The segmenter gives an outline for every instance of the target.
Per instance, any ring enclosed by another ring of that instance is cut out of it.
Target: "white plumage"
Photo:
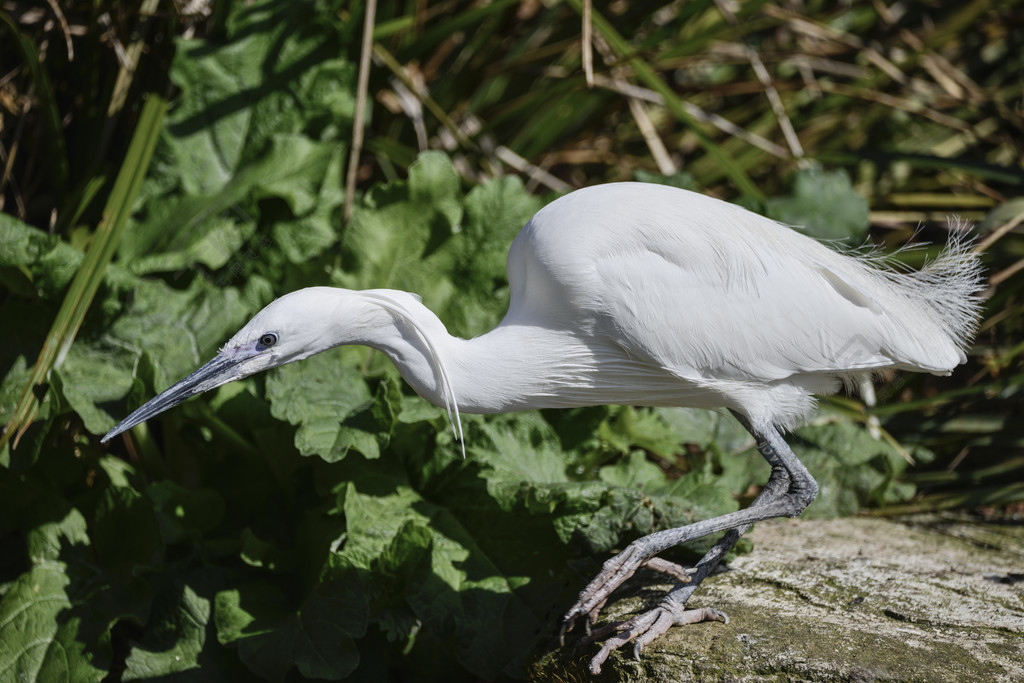
[[[772,220],[706,196],[669,187],[635,183],[620,183],[582,189],[540,210],[515,239],[507,263],[513,301],[501,328],[513,324],[564,330],[606,354],[599,361],[629,363],[628,373],[650,365],[678,384],[680,395],[636,403],[731,407],[753,419],[789,427],[807,416],[813,404],[809,394],[834,392],[839,377],[888,367],[945,374],[965,360],[963,349],[977,319],[978,259],[959,241],[922,272],[898,273],[874,260],[842,254]],[[653,379],[646,376],[634,388]]]
[[[979,317],[980,263],[965,241],[954,237],[943,254],[919,272],[899,272],[877,257],[839,253],[784,225],[727,203],[672,187],[622,182],[583,189],[556,200],[536,214],[513,241],[506,264],[512,299],[506,316],[496,329],[472,340],[455,339],[415,295],[392,290],[357,291],[320,287],[296,291],[269,304],[232,338],[214,360],[143,406],[104,437],[104,441],[195,394],[267,368],[289,363],[341,344],[365,344],[384,351],[419,395],[448,409],[461,437],[460,412],[484,413],[603,404],[686,406],[731,409],[757,439],[759,450],[774,468],[763,495],[749,509],[642,539],[608,562],[565,618],[566,629],[581,615],[592,621],[609,593],[655,553],[696,536],[732,529],[692,571],[691,583],[670,593],[658,609],[622,625],[593,661],[595,671],[611,649],[637,637],[637,649],[671,625],[721,617],[721,613],[684,610],[686,598],[752,521],[798,513],[813,499],[817,487],[775,429],[792,427],[809,416],[814,397],[884,368],[947,374],[965,360],[964,350]]]

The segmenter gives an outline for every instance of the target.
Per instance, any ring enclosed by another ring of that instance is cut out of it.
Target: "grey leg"
[[[621,632],[608,640],[591,663],[591,671],[597,673],[610,652],[635,638],[634,654],[671,626],[707,620],[727,620],[726,616],[714,609],[690,610],[683,609],[686,602],[699,585],[754,522],[785,516],[795,517],[813,501],[817,493],[817,485],[774,427],[755,429],[744,416],[734,412],[735,416],[755,438],[758,450],[772,467],[771,476],[761,493],[747,509],[679,528],[655,533],[635,541],[621,553],[604,564],[602,570],[581,594],[579,599],[563,619],[562,634],[571,629],[576,619],[585,615],[587,627],[592,624],[608,596],[650,558],[668,548],[705,535],[726,531],[725,535],[694,567],[688,582],[678,584],[666,596],[658,608],[629,620],[606,627],[595,633],[595,638],[610,632]]]

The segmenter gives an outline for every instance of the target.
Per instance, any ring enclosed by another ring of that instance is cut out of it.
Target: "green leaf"
[[[601,480],[614,486],[637,489],[641,491],[648,491],[663,487],[666,483],[664,472],[656,465],[648,461],[643,451],[633,451],[628,457],[620,459],[615,465],[603,467],[599,473]]]
[[[528,194],[519,177],[503,177],[491,180],[470,190],[465,199],[465,214],[461,229],[453,243],[457,258],[452,271],[445,275],[455,280],[458,296],[448,299],[442,312],[452,332],[474,337],[488,331],[496,325],[508,306],[508,292],[505,267],[508,250],[517,233],[543,204],[538,198]]]
[[[154,367],[157,383],[153,386],[153,376],[146,377],[145,385],[157,391],[164,389],[193,370],[219,347],[247,317],[247,311],[236,290],[229,288],[219,289],[197,280],[186,290],[173,290],[161,281],[139,280],[129,304],[103,334],[80,339],[69,353],[67,361],[58,374],[60,392],[83,419],[88,430],[97,434],[103,434],[119,420],[108,412],[111,402],[124,396],[149,363],[139,364],[139,358],[144,352]]]
[[[490,180],[481,185],[473,187],[465,196],[465,217],[462,227],[466,250],[461,259],[460,267],[477,279],[485,280],[504,276],[505,262],[510,245],[519,231],[544,204],[539,198],[527,192],[520,178],[516,176],[506,176]]]
[[[255,226],[237,222],[233,217],[216,214],[225,195],[219,195],[214,198],[189,197],[180,201],[150,202],[145,221],[136,226],[122,242],[120,258],[129,264],[132,272],[139,275],[157,272],[179,271],[201,264],[211,269],[224,267],[253,234]],[[161,244],[169,236],[173,236],[173,243]],[[205,222],[196,224],[200,217]]]
[[[59,389],[65,401],[82,419],[86,429],[95,434],[102,434],[112,428],[118,421],[98,406],[119,399],[125,395],[132,385],[133,380],[131,369],[134,358],[133,354],[124,348],[105,344],[101,341],[95,344],[77,344],[72,347],[64,363],[56,372],[59,382]]]
[[[0,422],[6,423],[7,419],[12,415],[20,397],[23,388],[30,375],[30,371],[27,361],[24,356],[18,356],[14,361],[0,384]]]
[[[255,228],[252,224],[239,224],[236,216],[224,213],[240,202],[257,210],[255,202],[276,199],[288,210],[267,217],[274,221],[273,235],[286,256],[295,263],[302,263],[318,254],[336,240],[335,215],[343,200],[340,180],[343,146],[333,142],[318,142],[296,134],[270,136],[263,154],[233,170],[219,190],[210,194],[171,195],[165,202],[153,197],[147,204],[148,213],[123,242],[120,256],[131,263],[133,272],[140,274],[163,269],[186,268],[198,261],[216,269],[225,265],[242,247]]]
[[[345,272],[336,274],[337,284],[353,289],[391,288],[417,292],[430,302],[443,302],[453,294],[451,284],[442,274],[450,271],[454,259],[449,242],[462,218],[461,198],[456,174],[447,157],[439,153],[425,153],[409,168],[409,181],[397,181],[386,186],[372,189],[355,209],[341,244],[348,264]]]
[[[670,456],[678,451],[682,444],[680,437],[672,427],[662,419],[660,413],[647,409],[637,409],[629,407],[611,409],[611,418],[604,421],[598,431],[598,436],[620,452],[626,453],[633,447],[639,447],[662,456]]]
[[[394,464],[378,461],[361,465],[354,479],[344,487],[344,512],[348,522],[347,543],[339,555],[354,566],[385,571],[389,593],[379,598],[389,605],[385,623],[395,637],[407,636],[412,613],[434,637],[450,640],[456,655],[465,668],[484,678],[493,678],[510,659],[524,656],[531,643],[523,639],[513,643],[496,619],[499,615],[535,623],[512,592],[512,583],[520,583],[500,570],[488,551],[494,547],[477,545],[483,537],[472,533],[482,511],[476,508],[477,518],[469,520],[423,498],[394,474]]]
[[[365,407],[372,410],[373,397],[360,373],[340,360],[341,352],[324,352],[299,363],[284,366],[268,376],[266,386],[274,417],[299,426],[295,439],[296,448],[304,455],[318,455],[328,462],[335,462],[345,457],[350,447],[370,454],[372,458],[380,454],[375,440],[371,444],[366,432],[358,426],[346,424],[346,419]]]
[[[341,189],[342,146],[320,143],[315,151],[311,149],[301,163],[301,173],[283,179],[279,186],[265,184],[261,189],[267,196],[277,196],[289,202],[294,218],[277,221],[273,230],[275,240],[290,262],[301,265],[319,255],[336,241],[344,195]],[[291,146],[293,152],[302,146]]]
[[[58,680],[75,681],[100,681],[108,673],[93,664],[92,658],[78,638],[82,618],[68,616],[72,605],[65,590],[70,582],[62,562],[45,561],[20,576],[4,593],[0,606],[0,680],[45,682]]]
[[[192,490],[169,480],[150,483],[145,490],[145,496],[152,503],[161,531],[161,535],[165,543],[169,544],[196,538],[216,528],[222,520],[225,510],[225,502],[220,493],[209,489]]]
[[[228,32],[211,39],[179,40],[169,76],[181,90],[169,112],[152,172],[143,190],[143,209],[119,252],[136,274],[187,269],[198,263],[214,270],[232,266],[225,278],[283,255],[294,264],[304,264],[336,241],[342,201],[341,168],[354,110],[355,67],[343,57],[345,42],[330,14],[310,2],[287,8],[267,1],[226,6]],[[266,236],[257,247],[245,248],[259,225],[269,225],[280,250],[270,253]]]
[[[158,677],[189,671],[195,675],[202,666],[199,658],[206,644],[206,631],[211,615],[211,603],[194,592],[188,585],[181,586],[179,599],[158,601],[144,637],[141,641],[133,645],[125,662],[125,669],[122,680],[152,680]]]
[[[853,189],[850,179],[845,170],[824,171],[819,164],[798,171],[795,176],[792,195],[768,199],[766,203],[766,216],[796,228],[820,240],[839,240],[855,246],[860,245],[866,238],[869,225],[869,203]]]
[[[345,51],[336,27],[318,22],[318,8],[309,3],[287,8],[268,0],[235,6],[226,40],[179,40],[170,78],[182,89],[168,120],[168,144],[161,149],[161,171],[174,177],[188,195],[211,196],[220,191],[241,168],[261,157],[276,134],[303,134],[308,138],[326,141],[348,133],[354,111],[354,67],[337,56]]]
[[[51,235],[32,227],[5,213],[0,213],[0,282],[12,291],[18,291],[24,296],[50,299],[60,295],[74,276],[83,255],[79,250]]]
[[[476,429],[469,433],[469,451],[476,460],[489,465],[493,474],[488,476],[489,480],[505,480],[517,482],[556,483],[568,481],[566,470],[568,463],[559,446],[559,442],[551,426],[535,413],[525,413],[512,416],[492,416],[479,425],[479,435]]]
[[[217,593],[215,604],[215,621],[220,643],[237,645],[240,658],[252,672],[269,681],[283,681],[293,665],[304,677],[339,681],[349,675],[359,665],[359,654],[354,641],[366,632],[367,608],[364,589],[355,572],[347,571],[339,577],[321,584],[311,593],[297,610],[288,609],[283,595],[269,584],[254,584]]]
[[[705,451],[714,444],[722,452],[735,452],[748,448],[753,442],[752,437],[742,425],[730,415],[715,411],[696,408],[659,408],[655,410],[660,418],[671,430],[680,444],[695,444]]]
[[[28,537],[28,550],[33,566],[2,591],[3,597],[0,601],[0,680],[45,682],[54,680],[99,681],[108,673],[95,665],[95,653],[88,651],[81,639],[82,617],[74,610],[68,592],[71,581],[67,571],[68,565],[60,559],[77,547],[87,546],[86,521],[78,510],[73,509],[58,522],[47,522],[32,530]]]
[[[16,443],[38,414],[40,403],[36,389],[43,384],[50,371],[61,366],[103,281],[109,263],[116,249],[150,162],[167,104],[160,96],[151,95],[144,106],[125,158],[106,203],[102,219],[96,229],[88,251],[82,260],[62,303],[13,415],[0,436],[0,445],[13,436]]]
[[[113,618],[127,617],[144,624],[148,617],[152,598],[152,586],[147,573],[161,568],[165,547],[161,538],[159,525],[150,504],[132,488],[112,486],[104,491],[97,508],[91,536],[93,541],[96,562],[104,569],[109,585],[100,599],[94,603],[96,610]]]
[[[830,424],[813,425],[802,428],[788,440],[793,450],[819,483],[819,497],[802,515],[809,518],[824,518],[852,514],[868,503],[889,503],[907,500],[914,494],[914,486],[907,484],[895,485],[895,477],[907,467],[907,463],[896,449],[886,441],[873,438],[863,426],[849,422],[838,422]]]

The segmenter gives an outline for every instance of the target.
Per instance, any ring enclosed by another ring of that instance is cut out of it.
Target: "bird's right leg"
[[[621,553],[605,563],[601,571],[581,594],[579,599],[563,619],[562,634],[571,629],[576,619],[585,616],[588,630],[608,596],[653,556],[672,546],[697,538],[722,531],[729,531],[691,571],[691,581],[674,589],[669,597],[682,598],[681,605],[752,523],[774,517],[798,515],[816,496],[817,484],[788,447],[777,430],[770,426],[764,429],[755,429],[743,415],[733,413],[755,438],[758,450],[772,467],[771,477],[754,503],[746,509],[679,528],[655,533],[635,541]]]

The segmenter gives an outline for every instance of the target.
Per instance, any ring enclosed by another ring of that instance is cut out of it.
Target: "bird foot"
[[[591,627],[596,621],[601,610],[614,590],[632,576],[638,568],[645,567],[670,576],[680,583],[689,583],[694,570],[657,557],[645,557],[633,544],[622,552],[605,562],[600,573],[590,582],[577,601],[564,616],[560,633],[560,643],[564,644],[564,635],[573,628],[577,618],[585,617],[584,626],[587,636],[591,635]]]
[[[669,574],[682,582],[688,581],[687,570],[674,563],[650,556],[635,542],[623,551],[605,562],[601,570],[581,593],[577,601],[564,616],[560,633],[560,642],[564,645],[564,634],[571,630],[578,618],[585,617],[584,627],[587,634],[591,634],[591,626],[595,623],[602,608],[611,594],[641,567],[646,565],[657,571]]]
[[[585,638],[583,642],[593,642],[609,634],[616,634],[604,641],[600,650],[591,660],[589,667],[591,675],[600,674],[602,664],[606,661],[611,652],[634,640],[633,651],[634,658],[639,659],[642,649],[673,626],[682,626],[707,621],[721,621],[728,624],[729,618],[725,613],[713,608],[687,609],[667,598],[658,607],[629,619],[612,623],[593,631]]]

